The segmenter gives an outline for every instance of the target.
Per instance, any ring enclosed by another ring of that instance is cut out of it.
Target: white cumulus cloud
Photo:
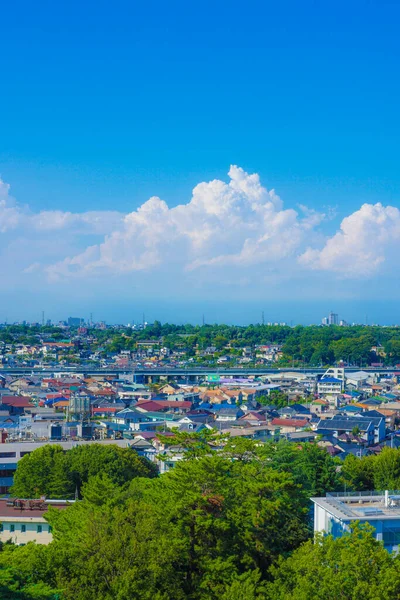
[[[122,226],[104,238],[103,242],[49,267],[50,276],[86,275],[107,271],[118,273],[166,268],[175,273],[175,266],[182,272],[209,267],[226,266],[245,267],[263,264],[272,265],[295,256],[300,247],[304,249],[305,242],[324,216],[302,207],[302,215],[292,209],[284,209],[282,201],[276,193],[263,187],[257,174],[248,174],[236,165],[229,169],[229,182],[215,180],[198,184],[194,189],[189,202],[171,208],[159,197],[152,197],[136,210],[126,215]]]
[[[17,227],[20,221],[21,215],[20,210],[13,200],[9,195],[10,186],[6,183],[0,178],[0,232],[3,233],[9,230]]]
[[[19,205],[10,195],[9,185],[0,180],[0,263],[4,281],[10,285],[34,282],[36,286],[52,289],[79,277],[78,295],[86,285],[87,294],[104,293],[104,282],[114,279],[110,291],[122,290],[122,295],[145,291],[149,295],[169,293],[173,297],[195,296],[211,297],[217,293],[222,297],[240,293],[249,298],[263,295],[286,297],[302,293],[324,295],[333,281],[347,291],[360,289],[361,281],[387,274],[400,250],[400,212],[397,207],[367,204],[343,219],[337,232],[330,236],[324,234],[325,223],[336,217],[329,208],[321,212],[300,204],[295,209],[285,207],[276,192],[262,185],[258,174],[249,174],[237,166],[231,166],[226,181],[217,179],[196,185],[186,203],[170,206],[157,196],[151,197],[138,208],[127,214],[108,209],[82,212],[55,210],[34,211],[32,207]]]
[[[93,233],[104,234],[110,232],[119,226],[123,220],[123,215],[116,211],[91,211],[80,213],[65,212],[60,210],[49,210],[47,211],[42,211],[29,217],[29,221],[31,226],[40,231],[51,231],[67,229],[72,229],[80,233]]]
[[[397,256],[400,249],[400,211],[395,207],[378,204],[363,204],[361,208],[342,220],[339,231],[332,237],[328,239],[322,249],[317,249],[310,247],[299,257],[299,263],[308,268],[334,272],[347,277],[364,277],[374,275],[388,257]]]

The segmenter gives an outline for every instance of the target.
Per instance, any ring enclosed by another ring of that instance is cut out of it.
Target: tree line
[[[386,365],[394,365],[400,362],[400,327],[361,326],[300,326],[293,327],[257,324],[245,326],[234,326],[222,324],[214,324],[194,325],[190,324],[178,325],[156,321],[141,331],[126,327],[119,327],[105,330],[89,329],[89,335],[94,341],[91,346],[100,348],[104,353],[114,353],[124,350],[136,350],[138,342],[145,340],[156,340],[172,350],[184,350],[188,356],[194,356],[196,350],[203,351],[209,348],[215,348],[216,353],[226,353],[234,359],[244,347],[254,347],[258,345],[277,344],[282,346],[283,355],[279,361],[279,365],[308,365],[312,366],[329,365],[342,360],[350,364],[369,364],[373,362],[382,362]],[[60,328],[48,326],[44,327],[13,326],[3,327],[0,331],[0,341],[11,343],[37,343],[41,337],[51,340],[59,339],[66,335]],[[70,334],[75,335],[76,331],[72,330]],[[84,338],[81,342],[85,348]]]

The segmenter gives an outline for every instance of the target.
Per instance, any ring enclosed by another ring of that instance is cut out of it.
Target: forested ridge
[[[187,439],[188,457],[163,476],[157,476],[151,464],[137,456],[134,451],[110,446],[105,451],[94,445],[61,453],[57,445],[44,447],[21,459],[16,474],[14,491],[17,495],[70,493],[73,484],[79,486],[80,500],[64,510],[50,509],[46,517],[52,526],[54,539],[47,547],[32,543],[19,547],[5,542],[0,550],[0,597],[6,599],[33,600],[136,600],[180,600],[185,598],[196,600],[349,599],[391,599],[400,597],[400,559],[390,554],[373,538],[370,528],[357,526],[344,538],[333,540],[329,535],[313,544],[310,514],[310,497],[332,490],[364,488],[375,485],[400,487],[400,451],[388,448],[376,457],[361,459],[347,457],[342,466],[323,449],[314,444],[295,444],[284,441],[259,445],[250,440],[228,440],[223,450],[211,451],[206,441],[194,436],[192,447]],[[38,477],[39,463],[46,464],[46,473]],[[33,477],[37,488],[31,490]]]

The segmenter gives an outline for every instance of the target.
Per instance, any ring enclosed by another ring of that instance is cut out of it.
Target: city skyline
[[[204,325],[225,324],[231,326],[265,325],[266,326],[294,327],[298,325],[309,326],[319,325],[326,326],[334,325],[339,326],[363,326],[396,327],[400,326],[400,323],[394,322],[380,322],[371,320],[367,314],[364,318],[353,321],[348,321],[332,311],[321,318],[316,317],[314,321],[307,322],[297,322],[292,319],[286,321],[271,319],[267,317],[265,311],[261,311],[257,318],[247,321],[244,320],[232,321],[223,320],[219,322],[212,320],[207,320],[205,314],[200,315],[197,319],[188,320],[168,321],[172,324],[181,325],[187,324],[196,325]],[[87,317],[79,316],[72,316],[57,318],[48,318],[47,313],[42,311],[38,320],[19,319],[12,321],[7,319],[4,321],[0,321],[0,326],[19,325],[23,325],[34,326],[38,325],[47,326],[79,327],[104,326],[117,326],[137,328],[143,328],[151,325],[156,321],[163,323],[169,322],[159,318],[159,315],[151,315],[152,319],[148,319],[144,313],[132,317],[129,321],[117,320],[95,319],[92,312]]]

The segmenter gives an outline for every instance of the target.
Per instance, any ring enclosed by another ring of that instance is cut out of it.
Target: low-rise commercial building
[[[75,501],[38,499],[36,500],[10,499],[0,498],[0,541],[5,542],[10,541],[15,544],[22,545],[32,541],[42,544],[49,544],[52,540],[52,535],[51,526],[44,517],[50,505],[60,509],[65,509]]]

